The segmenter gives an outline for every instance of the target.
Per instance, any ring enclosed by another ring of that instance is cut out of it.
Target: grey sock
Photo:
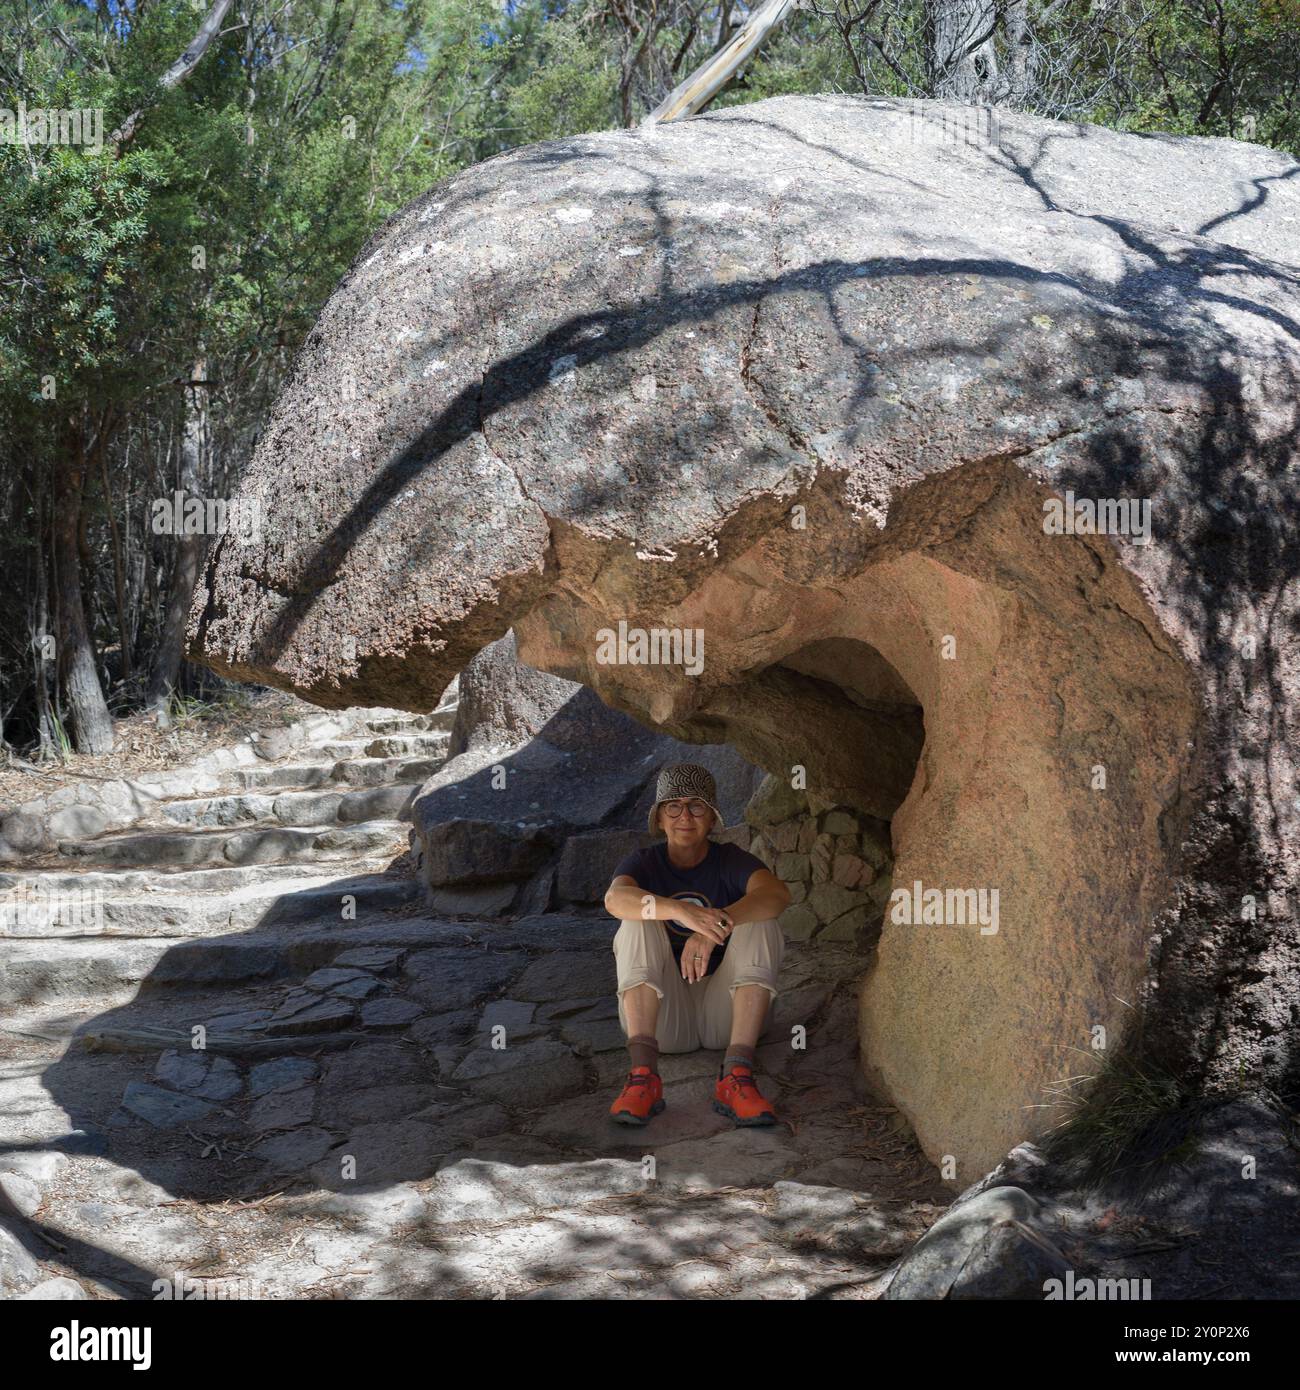
[[[756,1052],[755,1047],[731,1044],[727,1049],[722,1063],[721,1074],[724,1075],[736,1065],[747,1067],[751,1072],[755,1070]]]
[[[657,1073],[659,1046],[656,1038],[651,1035],[633,1035],[628,1038],[628,1046],[632,1067],[647,1066],[652,1072]]]

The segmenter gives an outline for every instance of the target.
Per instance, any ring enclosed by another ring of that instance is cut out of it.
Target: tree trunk
[[[169,721],[167,706],[169,696],[176,686],[183,657],[186,623],[204,552],[205,539],[202,533],[188,534],[179,531],[180,517],[177,517],[178,533],[174,534],[175,558],[146,701],[165,726]],[[208,393],[206,386],[190,385],[185,388],[185,418],[181,446],[180,489],[186,498],[201,496],[202,465],[207,433]],[[206,375],[206,362],[201,359],[192,366],[191,382],[202,382]]]
[[[796,4],[797,0],[767,0],[761,7],[751,10],[745,23],[718,52],[676,88],[643,121],[643,126],[653,126],[692,115],[703,109],[759,49],[768,36],[776,30]]]
[[[79,546],[81,505],[86,464],[81,424],[73,419],[69,425],[56,469],[52,526],[58,620],[58,643],[57,662],[64,705],[71,717],[74,745],[79,753],[96,754],[112,751],[113,726],[99,681],[82,598]]]
[[[996,20],[995,0],[933,0],[933,34],[930,66],[934,97],[974,103],[988,100],[992,74],[992,35]]]
[[[131,650],[127,617],[124,552],[115,513],[113,496],[107,462],[107,412],[100,431],[96,451],[98,458],[105,510],[110,532],[119,638],[121,679],[124,684],[130,680],[132,671]],[[129,497],[129,477],[127,491]]]
[[[1027,105],[1031,84],[1031,65],[1032,41],[1028,25],[1027,0],[1010,0],[1005,11],[1005,22],[1009,61],[1008,83],[1010,101],[1016,105]]]
[[[39,745],[39,760],[43,762],[53,758],[56,745],[53,710],[50,694],[51,682],[51,665],[56,649],[50,612],[49,575],[45,545],[49,538],[45,478],[38,472],[34,472],[31,490],[38,542],[35,559],[35,605],[29,623],[37,713]]]

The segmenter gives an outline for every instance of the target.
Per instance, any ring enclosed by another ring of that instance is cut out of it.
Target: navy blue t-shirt
[[[630,876],[643,891],[664,897],[674,897],[705,907],[727,908],[745,895],[749,878],[757,871],[767,867],[759,858],[731,843],[709,842],[707,853],[700,863],[688,870],[671,864],[665,841],[627,854],[610,877]],[[689,935],[679,923],[664,923],[677,962]],[[726,949],[725,943],[714,947],[705,973],[710,975],[718,968]]]

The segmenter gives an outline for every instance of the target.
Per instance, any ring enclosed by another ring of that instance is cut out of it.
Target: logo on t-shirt
[[[698,890],[685,890],[671,894],[673,899],[690,903],[703,908],[707,908],[712,906],[707,896]],[[693,935],[694,933],[677,922],[670,922],[665,925],[684,935]]]

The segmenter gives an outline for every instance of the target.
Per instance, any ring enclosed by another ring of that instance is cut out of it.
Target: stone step
[[[132,866],[176,865],[190,867],[300,862],[308,860],[354,856],[406,841],[409,826],[398,820],[376,820],[353,825],[339,825],[323,829],[259,825],[233,832],[229,829],[130,832],[110,835],[93,840],[59,842],[59,854],[89,864]]]
[[[432,717],[428,714],[417,715],[395,712],[366,719],[363,724],[367,730],[377,736],[398,735],[412,733],[423,733],[437,727],[430,722]]]
[[[165,939],[76,939],[62,940],[0,940],[0,1005],[37,1005],[54,1000],[85,1001],[93,999],[103,1009],[115,1007],[135,994],[141,982],[172,945]]]
[[[448,705],[440,707],[426,716],[428,729],[432,731],[439,731],[450,732],[454,725],[458,709],[458,704],[454,702]]]
[[[458,925],[374,912],[351,921],[280,922],[222,937],[176,939],[163,936],[114,936],[0,940],[0,1006],[35,1008],[56,1001],[75,1002],[82,1012],[93,1006],[105,1012],[144,992],[181,990],[195,992],[287,978],[299,978],[332,963],[341,952],[353,947],[389,947],[416,951],[436,944],[471,943],[472,931]]]
[[[275,866],[280,875],[223,891],[159,890],[112,893],[83,887],[80,881],[61,889],[50,887],[9,900],[0,900],[0,935],[12,939],[49,939],[75,937],[212,937],[271,924],[320,920],[328,923],[403,907],[419,899],[418,882],[378,872],[348,875],[320,874],[318,867],[312,877],[287,877],[283,866]],[[175,877],[200,878],[197,872]]]
[[[247,792],[221,797],[174,801],[159,807],[163,821],[201,829],[238,826],[271,821],[287,826],[302,827],[353,824],[368,820],[404,818],[422,782],[409,780],[350,790],[301,790],[276,794]]]
[[[445,753],[449,740],[447,733],[439,732],[384,736],[372,739],[360,738],[333,740],[317,745],[322,758],[348,759],[359,758],[386,758],[408,756],[420,756],[429,757]]]
[[[319,762],[303,762],[247,768],[242,771],[242,785],[245,791],[274,790],[308,790],[336,784],[358,787],[372,787],[398,782],[422,782],[435,774],[444,763],[446,757],[418,755],[376,758],[327,759]]]
[[[320,866],[309,861],[297,865],[262,864],[188,869],[83,870],[79,872],[37,871],[20,874],[0,874],[0,906],[14,898],[52,893],[99,892],[106,896],[168,892],[179,894],[227,893],[262,883],[316,880],[327,876]],[[357,862],[349,862],[350,878],[381,872],[391,855],[367,855]],[[340,881],[338,873],[331,873],[327,881]]]

